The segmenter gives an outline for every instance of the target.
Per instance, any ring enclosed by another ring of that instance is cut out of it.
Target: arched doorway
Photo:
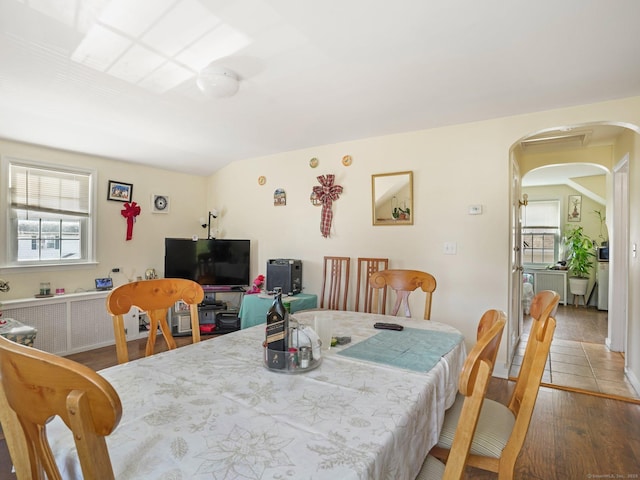
[[[624,222],[624,215],[614,215],[614,197],[616,212],[628,210],[628,188],[624,189],[624,168],[621,169],[620,178],[616,184],[616,170],[623,158],[615,158],[616,144],[623,135],[638,135],[638,128],[620,124],[587,124],[571,127],[555,128],[535,133],[516,142],[511,148],[512,176],[519,170],[520,177],[516,180],[512,179],[512,248],[516,251],[522,247],[521,228],[524,201],[522,194],[532,182],[527,182],[527,175],[536,180],[533,184],[542,185],[544,177],[557,177],[549,183],[567,185],[567,189],[577,195],[591,195],[589,183],[577,180],[584,174],[578,174],[578,164],[586,164],[585,173],[591,183],[599,169],[606,168],[606,179],[600,192],[595,194],[603,208],[597,208],[607,216],[605,227],[612,239],[617,239],[616,248],[622,251],[628,251],[628,235],[623,234],[629,228]],[[520,299],[522,284],[517,275],[512,275],[511,289],[512,303],[512,309],[510,313],[508,357],[511,362],[516,356],[516,343],[523,331],[523,317]],[[620,307],[609,315],[609,337],[606,342],[612,349],[625,350],[626,340],[614,337],[627,334],[626,308]],[[628,291],[628,263],[620,254],[614,267],[616,271],[615,279],[610,283],[609,296],[615,291]],[[563,217],[567,215],[568,198],[564,198],[561,210]],[[560,182],[557,173],[564,169],[570,173]],[[512,272],[523,271],[523,262],[512,267]],[[600,243],[603,239],[597,230],[593,235]],[[556,191],[552,196],[559,197]]]

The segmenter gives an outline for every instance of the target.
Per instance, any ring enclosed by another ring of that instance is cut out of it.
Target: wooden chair
[[[89,368],[68,359],[15,343],[0,336],[0,371],[1,375],[0,406],[2,410],[2,424],[18,479],[44,480],[44,472],[49,480],[62,480],[46,436],[46,425],[52,417],[59,416],[72,432],[84,479],[91,480],[115,479],[104,436],[111,434],[121,420],[122,406],[118,394],[105,379]]]
[[[533,328],[536,325],[535,320],[539,320],[544,315],[549,315],[555,318],[559,302],[557,300],[554,304],[554,295],[556,292],[548,290],[540,292],[533,297],[530,307],[530,315],[534,321]],[[550,382],[553,383],[552,358],[551,352],[549,353],[548,358]],[[545,310],[550,309],[550,313]]]
[[[436,279],[430,274],[425,272],[414,270],[395,270],[391,269],[373,273],[368,281],[372,289],[373,287],[372,313],[384,313],[381,307],[380,294],[380,290],[384,290],[388,286],[392,288],[396,293],[396,300],[392,310],[392,315],[398,315],[401,306],[404,306],[403,311],[405,317],[411,317],[408,299],[410,293],[420,287],[426,294],[424,314],[424,319],[429,321],[430,317],[432,293],[436,290]]]
[[[478,331],[480,335],[477,342],[468,355],[459,378],[459,396],[462,406],[451,449],[451,454],[446,466],[432,455],[428,455],[418,475],[415,480],[458,480],[463,478],[465,468],[471,445],[478,422],[497,353],[506,321],[506,313],[496,310],[488,310],[482,317],[479,323]]]
[[[369,283],[369,279],[372,274],[378,271],[388,269],[389,260],[386,258],[358,258],[357,287],[356,293],[355,310],[370,313],[372,312],[373,289]],[[383,291],[381,309],[380,313],[384,314],[386,309],[386,300],[387,290],[386,287]],[[362,310],[360,307],[360,297],[362,293],[363,301]]]
[[[157,330],[159,326],[169,349],[176,349],[176,344],[167,321],[167,316],[170,308],[180,300],[189,305],[193,343],[200,342],[198,306],[203,300],[204,294],[202,287],[194,281],[184,279],[170,278],[147,280],[129,283],[116,288],[109,295],[106,300],[107,311],[112,315],[118,363],[125,363],[129,361],[123,315],[127,314],[134,306],[147,313],[150,320],[149,333],[146,345],[145,356],[153,356]]]
[[[320,303],[320,308],[334,310],[347,310],[347,301],[350,271],[350,257],[325,256],[323,267],[323,279]]]
[[[498,480],[513,479],[516,461],[526,438],[550,347],[557,321],[551,316],[561,297],[555,292],[543,291],[538,293],[532,302],[532,310],[539,314],[534,321],[517,381],[508,406],[489,399],[485,399],[471,447],[467,465],[498,473]],[[450,409],[446,412],[444,424],[437,446],[432,449],[431,454],[444,461],[450,454],[452,441],[461,417],[462,403],[458,398]]]

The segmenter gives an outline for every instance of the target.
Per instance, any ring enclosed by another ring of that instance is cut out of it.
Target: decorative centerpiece
[[[294,374],[304,373],[318,367],[321,363],[322,359],[321,355],[320,340],[315,331],[307,325],[299,324],[293,316],[289,316],[287,337],[288,341],[286,351],[269,349],[269,345],[266,341],[263,345],[264,349],[264,365],[270,370],[281,373]]]

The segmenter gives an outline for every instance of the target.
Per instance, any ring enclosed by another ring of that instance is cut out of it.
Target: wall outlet
[[[120,272],[120,268],[116,267],[114,268],[112,268],[111,271],[112,273],[116,273]]]

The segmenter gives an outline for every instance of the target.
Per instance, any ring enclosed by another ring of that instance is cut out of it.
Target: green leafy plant
[[[600,225],[600,232],[599,236],[601,245],[605,242],[607,241],[607,236],[605,235],[606,231],[606,218],[602,211],[600,210],[593,210],[593,212],[598,218]]]
[[[582,278],[588,278],[594,263],[592,258],[595,258],[594,247],[594,242],[584,233],[582,225],[577,227],[570,228],[566,231],[565,240],[565,245],[568,256],[567,261],[567,265],[570,275]]]
[[[392,212],[392,216],[394,219],[403,218],[408,218],[410,214],[410,209],[409,207],[403,208],[399,207],[395,207]]]

